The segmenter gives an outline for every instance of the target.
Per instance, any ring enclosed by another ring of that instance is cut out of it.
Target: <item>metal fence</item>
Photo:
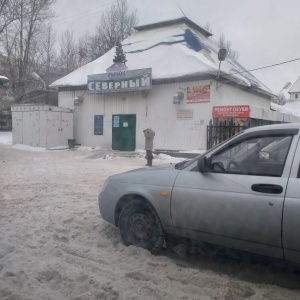
[[[213,123],[211,119],[207,128],[207,150],[217,145],[245,129],[245,126],[236,125],[232,120],[225,121],[221,121],[218,125],[213,125]]]

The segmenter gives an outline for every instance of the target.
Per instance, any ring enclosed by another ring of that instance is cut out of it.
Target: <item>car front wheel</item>
[[[120,214],[119,218],[118,223],[120,230],[121,236],[125,245],[132,245],[140,247],[147,249],[152,253],[156,253],[162,248],[164,241],[164,237],[162,227],[159,218],[157,214],[153,208],[147,201],[140,199],[131,199],[123,208]]]

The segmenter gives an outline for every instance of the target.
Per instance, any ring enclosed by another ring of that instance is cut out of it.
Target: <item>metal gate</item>
[[[245,129],[252,127],[267,125],[285,123],[281,121],[274,121],[258,119],[249,118],[246,123],[242,126],[243,125],[235,125],[234,119],[230,119],[222,121],[219,119],[214,119],[214,122],[211,119],[207,128],[207,150],[217,145],[238,133]],[[215,124],[212,123],[216,122]]]
[[[207,128],[207,150],[217,145],[238,133],[246,128],[246,126],[235,125],[235,123],[231,120],[227,120],[219,122],[218,125],[213,125],[213,123],[211,119]]]

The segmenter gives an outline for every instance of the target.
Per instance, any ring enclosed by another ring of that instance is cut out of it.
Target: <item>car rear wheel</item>
[[[164,242],[164,237],[162,227],[159,218],[157,214],[153,208],[147,201],[140,199],[133,199],[126,204],[123,208],[120,214],[119,218],[118,223],[120,230],[121,236],[125,245],[132,245],[140,247],[147,249],[153,253],[157,253],[162,247]]]

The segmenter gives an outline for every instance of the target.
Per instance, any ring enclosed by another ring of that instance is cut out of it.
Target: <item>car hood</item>
[[[111,176],[110,181],[120,182],[124,183],[153,185],[164,186],[172,186],[180,170],[175,169],[175,165],[171,164],[159,166],[143,168],[133,170],[123,173]]]

